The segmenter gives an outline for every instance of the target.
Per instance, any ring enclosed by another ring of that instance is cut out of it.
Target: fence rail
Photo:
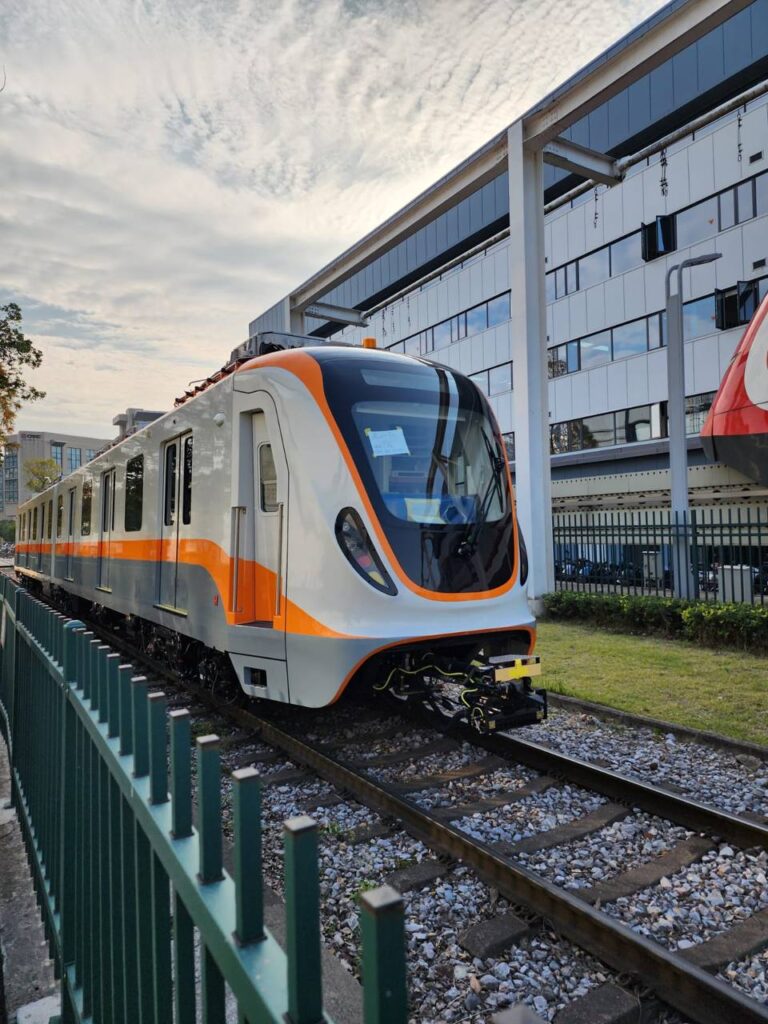
[[[224,1024],[233,999],[239,1024],[316,1024],[331,1020],[323,1010],[321,979],[317,826],[308,816],[285,822],[286,951],[264,927],[259,774],[251,768],[233,772],[233,873],[223,870],[219,739],[213,735],[196,739],[196,828],[193,824],[191,716],[184,710],[167,711],[166,698],[82,625],[47,608],[7,576],[0,580],[1,621],[0,724],[11,754],[13,794],[62,994],[61,1024],[170,1024]],[[404,1024],[407,1019],[403,902],[395,891],[386,886],[363,895],[360,914],[365,1024]]]
[[[768,511],[711,509],[692,511],[684,516],[662,511],[650,511],[556,514],[553,523],[556,588],[611,593],[652,594],[662,596],[679,596],[694,600],[733,602],[768,605]]]

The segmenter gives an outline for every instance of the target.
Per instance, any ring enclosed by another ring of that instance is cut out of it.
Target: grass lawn
[[[619,709],[762,744],[768,746],[768,659],[739,652],[719,652],[684,642],[615,633],[586,625],[541,621],[538,625],[537,653],[542,657],[542,684],[552,691],[608,705]]]

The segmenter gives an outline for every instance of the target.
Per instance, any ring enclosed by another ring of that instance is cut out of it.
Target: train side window
[[[192,481],[193,437],[190,435],[184,439],[183,458],[182,505],[182,522],[186,525],[190,523],[191,519]]]
[[[259,446],[260,503],[262,511],[273,512],[278,511],[277,492],[277,476],[271,444],[266,443]]]
[[[52,534],[53,508],[53,500],[49,499],[48,505],[47,518],[47,539],[51,540]]]
[[[36,505],[33,510],[32,531],[32,539],[36,541],[38,534],[38,508]]]
[[[58,538],[62,536],[63,526],[63,508],[64,502],[63,495],[61,494],[57,497],[56,537]]]
[[[165,453],[164,509],[164,525],[169,526],[174,524],[176,511],[176,475],[177,453],[176,443],[172,443],[167,446]]]
[[[143,500],[144,456],[140,455],[128,460],[126,467],[125,518],[125,532],[132,532],[141,530],[142,524]]]
[[[92,489],[92,479],[85,479],[83,483],[82,499],[81,504],[81,535],[86,535],[90,534],[91,528]]]

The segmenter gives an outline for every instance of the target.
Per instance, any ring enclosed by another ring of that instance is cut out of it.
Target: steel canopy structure
[[[749,6],[752,0],[672,0],[420,195],[291,292],[279,308],[282,329],[305,333],[305,316],[323,307],[320,301],[352,275],[480,187],[507,172],[509,196],[512,355],[517,383],[515,416],[517,497],[520,520],[528,545],[530,559],[529,596],[535,606],[554,585],[551,486],[547,384],[546,310],[544,288],[544,164],[551,164],[587,180],[612,185],[622,178],[619,158],[596,151],[564,136],[563,132]],[[361,308],[345,309],[335,302],[337,322],[358,322]]]

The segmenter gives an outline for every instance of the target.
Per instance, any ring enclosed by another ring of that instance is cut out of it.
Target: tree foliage
[[[28,368],[34,369],[40,366],[42,359],[42,352],[34,346],[21,330],[22,314],[20,307],[14,303],[0,306],[0,443],[4,441],[13,430],[16,416],[23,403],[43,398],[46,394],[24,381],[24,370]]]
[[[50,458],[42,458],[38,459],[28,459],[24,461],[23,468],[26,487],[34,493],[40,493],[58,480],[62,474],[61,469],[56,461]]]
[[[15,541],[16,527],[16,521],[13,519],[0,521],[0,540],[11,543]]]

